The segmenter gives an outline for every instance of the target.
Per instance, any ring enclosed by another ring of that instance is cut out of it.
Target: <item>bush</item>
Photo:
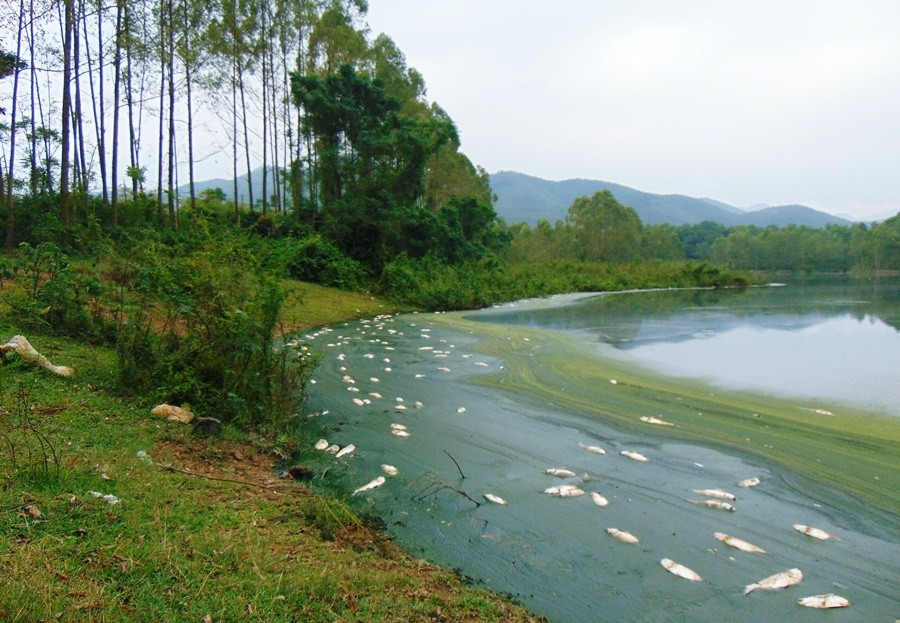
[[[359,289],[368,277],[362,264],[346,256],[330,241],[317,234],[300,239],[291,238],[283,240],[281,253],[288,276],[300,280],[347,290]]]
[[[257,260],[239,239],[219,239],[184,256],[168,257],[165,247],[151,246],[142,256],[134,282],[143,300],[139,310],[123,324],[118,341],[119,367],[123,386],[150,393],[157,400],[190,405],[197,413],[216,417],[246,429],[282,430],[290,424],[296,405],[303,400],[303,389],[315,363],[292,348],[276,346],[277,317],[284,297],[275,280],[261,271]]]

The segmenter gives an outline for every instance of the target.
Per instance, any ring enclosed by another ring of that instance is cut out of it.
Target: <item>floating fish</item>
[[[649,416],[643,416],[638,419],[643,422],[656,425],[673,426],[675,425],[673,423],[667,422],[658,418]]]
[[[710,508],[719,510],[723,510],[731,512],[735,512],[736,508],[732,505],[726,502],[710,499],[712,500],[688,500],[689,502],[700,505]]]
[[[623,450],[619,453],[622,455],[633,460],[644,462],[648,460],[645,456],[639,453],[632,451]]]
[[[320,450],[321,451],[326,449],[329,445],[328,441],[325,439],[321,439],[316,442],[315,446],[314,446],[316,450]]]
[[[374,489],[384,484],[386,480],[383,476],[379,476],[365,485],[353,491],[353,495],[366,491]]]
[[[632,534],[626,531],[621,530],[614,528],[607,528],[606,533],[621,541],[627,543],[638,543],[639,539]]]
[[[766,551],[746,541],[720,532],[715,532],[714,534],[715,538],[734,548],[747,552],[758,553],[764,553]]]
[[[405,425],[397,423],[393,423],[389,426],[394,430],[407,430],[407,428]]]
[[[380,393],[376,392],[370,392],[369,395],[370,396],[373,398],[380,399],[382,398],[382,395]]]
[[[340,448],[337,444],[332,444],[326,448],[325,452],[333,454],[337,454],[338,451],[339,453]]]
[[[410,433],[405,430],[399,429],[394,429],[391,431],[393,435],[400,437],[409,437]]]
[[[851,603],[846,598],[833,594],[820,594],[799,599],[798,604],[811,608],[823,609],[848,607]]]
[[[399,470],[395,466],[387,464],[382,464],[381,467],[383,471],[387,474],[391,476],[395,476],[399,474]]]
[[[594,445],[590,445],[579,443],[580,447],[590,452],[601,455],[605,455],[606,451],[602,448],[598,446]]]
[[[353,398],[353,403],[357,405],[358,406],[363,406],[365,403],[362,399],[358,398]]]
[[[597,506],[604,507],[608,505],[609,501],[605,497],[600,494],[596,492],[591,492],[590,495],[592,500]]]
[[[697,490],[693,490],[693,492],[707,497],[721,499],[732,500],[736,500],[736,496],[728,492],[718,489],[703,489]]]
[[[795,530],[814,538],[821,540],[831,541],[838,540],[837,538],[823,530],[802,524],[794,524],[793,526]]]
[[[581,489],[573,485],[562,485],[558,486],[550,487],[544,490],[545,494],[561,497],[576,497],[584,495],[584,491]]]
[[[460,407],[456,409],[457,413],[461,414],[466,412],[466,408],[464,407]]]
[[[662,558],[660,564],[671,573],[678,576],[691,581],[702,581],[701,576],[691,569],[673,561],[667,558]]]
[[[797,568],[793,568],[786,571],[775,574],[755,583],[745,586],[744,596],[757,589],[776,590],[792,586],[800,583],[803,577],[801,570]]]
[[[576,476],[575,472],[562,468],[549,468],[545,470],[544,469],[544,473],[550,475],[561,478],[568,478]]]
[[[349,454],[353,452],[356,449],[354,444],[350,444],[339,450],[335,455],[335,458],[340,458]]]
[[[493,503],[500,505],[507,505],[507,502],[502,498],[494,494],[488,493],[483,494],[484,498]]]
[[[761,483],[759,477],[750,477],[752,478],[745,479],[739,482],[737,486],[744,487],[754,487]]]

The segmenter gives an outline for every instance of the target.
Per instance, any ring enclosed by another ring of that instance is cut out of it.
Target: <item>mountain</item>
[[[202,190],[218,188],[224,192],[227,201],[231,201],[234,193],[234,187],[233,178],[215,178],[210,180],[200,181],[195,181],[195,193],[199,196]],[[260,201],[262,196],[262,166],[252,171],[252,179],[254,202]],[[249,201],[247,174],[238,176],[238,192],[240,201],[245,203]],[[270,166],[268,171],[267,192],[270,196],[274,193],[274,167]],[[179,196],[183,199],[189,197],[189,184],[184,184],[178,187]]]
[[[577,197],[590,196],[606,188],[624,205],[632,207],[638,214],[644,224],[658,224],[667,223],[674,226],[697,223],[707,220],[728,226],[755,225],[762,227],[773,225],[781,227],[792,224],[822,227],[828,224],[850,225],[852,221],[799,205],[765,207],[751,211],[745,211],[722,202],[706,198],[696,198],[678,194],[664,195],[649,193],[613,183],[595,180],[575,179],[560,181],[551,181],[511,171],[503,171],[490,175],[491,188],[497,197],[494,210],[509,224],[526,222],[533,227],[542,218],[552,223],[565,219],[569,207]]]

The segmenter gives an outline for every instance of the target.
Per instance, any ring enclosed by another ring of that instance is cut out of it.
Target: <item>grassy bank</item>
[[[221,438],[200,439],[186,426],[150,416],[151,405],[117,393],[115,350],[39,333],[27,334],[34,346],[54,362],[75,368],[72,378],[59,378],[12,357],[0,368],[0,565],[0,620],[133,621],[533,621],[524,609],[468,584],[451,572],[409,557],[339,500],[315,496],[301,482],[278,478],[279,461],[293,450],[290,440],[263,440],[227,429]],[[390,304],[365,295],[352,295],[291,282],[291,296],[281,318],[288,329],[391,311]],[[24,332],[0,300],[0,337]]]

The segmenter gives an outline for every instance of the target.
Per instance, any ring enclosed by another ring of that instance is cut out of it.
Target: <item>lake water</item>
[[[350,498],[358,509],[382,516],[389,530],[410,553],[456,569],[491,590],[508,593],[552,622],[615,621],[818,621],[824,614],[798,606],[799,597],[833,592],[851,599],[852,607],[825,615],[839,621],[893,621],[900,616],[897,587],[900,582],[900,520],[894,515],[753,454],[665,435],[652,426],[624,424],[613,416],[625,408],[650,415],[665,409],[682,416],[692,408],[717,409],[718,392],[665,394],[648,373],[646,387],[625,374],[637,363],[676,374],[708,377],[712,383],[810,395],[810,406],[852,401],[896,416],[897,345],[898,312],[896,283],[878,287],[835,281],[739,291],[661,291],[522,302],[464,316],[478,320],[477,327],[460,332],[445,316],[418,314],[345,323],[307,336],[307,342],[324,355],[307,403],[313,435],[357,450],[341,459],[319,452],[310,459],[326,476],[315,484]],[[815,364],[814,378],[826,374],[818,359],[857,379],[874,374],[892,388],[853,396],[834,392],[823,402],[815,386],[797,381],[771,385],[786,374],[747,375],[782,359]],[[587,345],[598,354],[593,369],[613,369],[620,380],[609,378],[585,393],[581,367],[567,368],[565,353]],[[880,362],[863,375],[848,346],[835,348],[818,334],[859,336],[873,331],[873,350],[887,353],[862,359]],[[742,595],[745,585],[795,566],[805,573],[800,587]],[[712,487],[735,492],[737,513],[701,507],[693,490]],[[604,496],[609,505],[598,507],[588,495],[565,499],[544,494],[546,487],[567,483]],[[670,558],[702,574],[703,582],[690,582],[665,572],[660,559]],[[726,532],[766,549],[766,554],[741,552],[716,540],[714,532]],[[791,529],[796,522],[824,529],[840,540],[818,542]],[[516,373],[557,393],[521,391],[507,382],[514,366]],[[629,545],[607,535],[607,527],[631,531],[641,542]],[[384,485],[352,497],[349,493],[383,474]],[[577,476],[559,479],[544,473],[548,467],[570,468]],[[889,483],[897,481],[897,461],[875,479]],[[737,488],[737,482],[754,475],[762,480],[757,488]],[[648,457],[646,462],[632,461],[619,453],[627,449]],[[484,501],[485,492],[503,497],[505,507]],[[400,475],[385,476],[382,464],[395,465]],[[814,342],[794,343],[795,334],[814,337]],[[819,357],[799,360],[807,349],[815,349]],[[487,334],[503,348],[485,347]],[[606,454],[594,454],[584,446],[602,447]]]

